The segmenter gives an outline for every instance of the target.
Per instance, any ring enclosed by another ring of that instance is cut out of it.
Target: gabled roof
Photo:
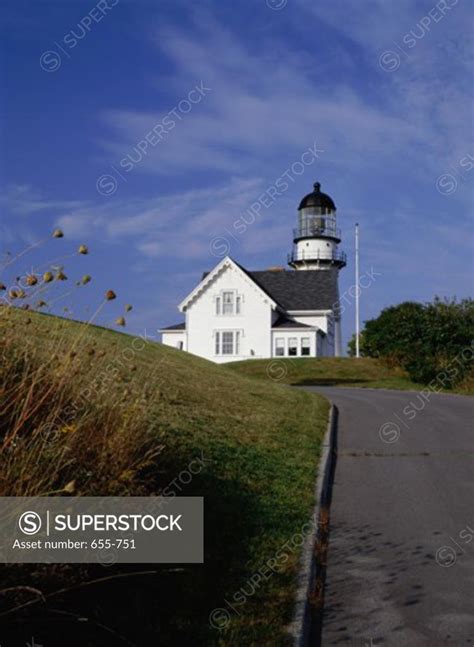
[[[238,267],[272,299],[284,311],[315,311],[334,310],[338,302],[338,269],[312,270],[279,270],[249,271],[235,261],[231,261]],[[204,272],[202,276],[203,281],[215,270],[211,272]]]
[[[250,279],[256,289],[261,293],[264,298],[268,300],[273,308],[276,308],[278,304],[275,301],[272,296],[265,291],[255,280],[253,280],[249,273],[230,257],[226,256],[222,261],[215,266],[210,272],[204,273],[200,282],[188,296],[180,303],[178,307],[181,312],[185,311],[191,301],[214,280],[214,278],[218,276],[220,272],[224,271],[229,268],[232,268],[243,273],[245,277]]]

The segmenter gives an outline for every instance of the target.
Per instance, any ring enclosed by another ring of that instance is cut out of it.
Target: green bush
[[[354,333],[348,343],[348,356],[352,358],[356,357],[356,336]],[[366,357],[369,355],[365,351],[365,346],[364,333],[365,332],[361,331],[359,337],[359,347],[360,357]]]
[[[414,302],[407,302],[384,309],[377,318],[366,322],[361,341],[361,348],[363,356],[381,358],[393,366],[399,366],[405,369],[412,380],[426,384],[437,380],[443,388],[451,388],[465,378],[472,369],[472,342],[474,335],[474,301],[470,299],[460,301],[435,298],[432,303],[422,304]],[[349,353],[353,355],[354,339],[349,344]]]

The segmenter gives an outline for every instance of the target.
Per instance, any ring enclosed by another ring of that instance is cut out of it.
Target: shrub
[[[432,303],[422,304],[414,302],[407,302],[384,309],[377,318],[366,322],[363,334],[363,352],[365,356],[381,358],[393,366],[399,366],[405,369],[412,380],[426,384],[437,379],[443,388],[450,388],[467,378],[472,370],[472,342],[474,330],[474,301],[470,299],[460,301],[435,298]]]

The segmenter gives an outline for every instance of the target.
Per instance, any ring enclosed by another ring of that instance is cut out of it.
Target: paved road
[[[425,647],[474,645],[474,442],[473,438],[474,398],[450,395],[432,394],[428,401],[416,393],[347,388],[313,387],[339,407],[338,454],[333,491],[322,642],[323,647],[331,645]]]

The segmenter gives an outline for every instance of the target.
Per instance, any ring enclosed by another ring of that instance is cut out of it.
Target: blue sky
[[[66,238],[47,242],[8,267],[1,280],[5,282],[85,243],[91,254],[64,262],[71,280],[87,272],[94,278],[87,287],[57,301],[80,319],[100,302],[104,289],[113,288],[119,297],[99,318],[99,323],[110,324],[126,302],[135,305],[126,329],[140,334],[181,320],[175,306],[194,287],[202,272],[217,263],[223,250],[251,270],[286,264],[299,201],[317,179],[335,201],[349,263],[341,273],[341,293],[346,295],[353,284],[353,227],[358,220],[361,227],[361,272],[377,271],[377,278],[361,294],[362,319],[374,317],[383,307],[408,299],[429,300],[435,295],[464,297],[472,294],[474,150],[472,144],[472,34],[474,10],[467,0],[385,2],[380,0],[318,2],[303,0],[202,1],[100,0],[96,3],[83,0],[3,0],[2,11],[1,241],[0,250],[17,253],[61,225]],[[239,234],[235,224],[285,172],[288,186]],[[353,332],[353,302],[348,296],[343,321],[345,340]],[[321,152],[300,172],[302,154],[314,147]]]

